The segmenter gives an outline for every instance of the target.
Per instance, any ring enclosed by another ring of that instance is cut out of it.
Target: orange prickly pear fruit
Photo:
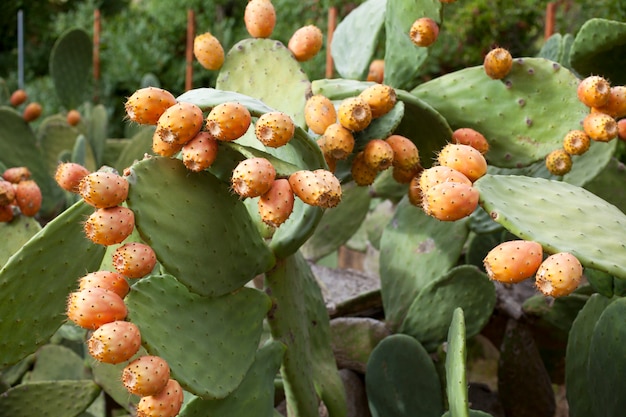
[[[219,40],[215,36],[208,32],[195,36],[194,40],[193,51],[194,55],[199,63],[206,69],[211,70],[219,70],[223,64],[225,56],[223,48]]]
[[[408,199],[410,203],[414,206],[422,208],[422,191],[420,185],[419,186],[420,174],[411,179],[409,184],[408,195]]]
[[[122,374],[122,381],[127,390],[131,393],[142,397],[156,395],[160,393],[166,386],[170,378],[170,368],[165,359],[157,356],[145,355],[134,360],[123,369]]]
[[[218,149],[218,142],[207,132],[200,132],[183,146],[181,154],[184,165],[190,170],[195,172],[199,172],[204,170],[211,166],[217,157]]]
[[[418,164],[415,168],[406,170],[393,165],[392,172],[392,176],[397,183],[404,184],[408,184],[414,179],[412,178],[418,177],[423,170],[422,166]]]
[[[15,191],[15,201],[20,210],[23,215],[31,217],[35,216],[40,210],[42,202],[42,194],[40,188],[34,180],[27,180],[17,183]]]
[[[237,139],[244,135],[248,129],[251,123],[251,115],[248,109],[239,103],[235,102],[225,102],[214,107],[209,113],[206,119],[206,130],[216,139],[224,141],[232,141]]]
[[[20,89],[18,89],[13,92],[10,97],[10,103],[13,107],[17,107],[24,103],[28,99],[28,95],[27,94],[24,90]]]
[[[282,146],[289,142],[293,136],[295,131],[295,125],[290,116],[285,113],[278,111],[265,113],[259,117],[255,125],[255,134],[261,143],[267,146],[275,148]],[[268,0],[259,0],[263,2]]]
[[[362,98],[357,96],[344,99],[340,104],[337,110],[338,120],[342,126],[354,132],[361,131],[368,127],[372,119],[372,115],[370,107]]]
[[[12,167],[5,170],[2,176],[3,179],[12,183],[17,184],[22,181],[27,180],[31,178],[31,173],[29,169],[24,166],[19,167]]]
[[[595,108],[603,106],[608,103],[611,91],[611,86],[607,80],[600,76],[589,76],[580,81],[577,88],[577,96],[582,103],[589,107],[595,107]]]
[[[125,102],[125,109],[127,116],[130,120],[140,124],[156,125],[160,117],[166,110],[177,102],[175,98],[169,91],[155,87],[145,87],[134,92]]]
[[[608,142],[617,136],[618,132],[617,123],[614,118],[606,114],[598,112],[590,112],[583,121],[583,131],[593,140],[603,142]]]
[[[397,99],[395,90],[390,86],[382,84],[375,84],[362,91],[359,95],[370,107],[372,118],[378,118],[388,113],[395,106]]]
[[[84,176],[80,182],[78,189],[79,193],[86,203],[94,207],[99,208],[114,207],[119,205],[127,199],[129,187],[128,181],[123,177],[113,172],[97,171]]]
[[[128,360],[136,354],[141,346],[141,337],[139,329],[134,323],[118,320],[101,325],[91,336],[87,341],[88,351],[92,357],[101,362],[111,364],[116,364],[124,362]]]
[[[472,183],[466,175],[461,172],[446,166],[433,166],[433,167],[423,170],[420,175],[418,181],[419,188],[423,191],[425,191],[432,186],[447,182],[456,182],[468,185],[472,185]]]
[[[12,183],[8,181],[4,180],[0,180],[0,206],[6,206],[15,202],[16,193],[16,189]]]
[[[156,264],[156,255],[151,247],[146,244],[138,242],[130,242],[124,244],[116,249],[112,256],[112,264],[116,271],[128,278],[140,278],[150,273],[154,268]]]
[[[585,132],[581,130],[570,130],[565,136],[563,140],[563,148],[568,154],[573,155],[581,155],[585,153],[589,149],[591,140]]]
[[[626,86],[615,86],[610,88],[610,94],[607,103],[602,106],[594,108],[592,109],[606,114],[617,119],[618,119],[626,116]]]
[[[255,158],[249,158],[240,162],[233,171],[231,178],[231,186],[234,192],[243,198],[250,197],[257,197],[262,195],[269,191],[276,177],[276,171],[270,161],[264,158],[259,157]]]
[[[493,79],[503,79],[510,71],[512,67],[512,57],[509,51],[503,48],[496,48],[487,53],[484,59],[483,66],[486,74]]]
[[[94,213],[92,213],[84,224],[84,230],[85,234],[90,240],[96,244],[107,245],[112,245],[123,242],[132,232],[135,224],[135,220],[133,211],[123,206],[97,209]]]
[[[68,298],[66,312],[68,319],[80,327],[88,329],[96,329],[104,324],[119,320],[125,319],[127,312],[126,306],[122,298],[114,292],[101,288],[87,288],[70,294]]]
[[[331,172],[327,170],[323,169],[318,169],[313,171],[316,177],[322,180],[327,186],[327,190],[325,194],[325,198],[320,202],[320,206],[324,208],[332,208],[336,206],[340,203],[342,195],[342,190],[340,182],[336,176]]]
[[[314,57],[321,49],[323,42],[323,35],[321,30],[314,25],[309,25],[300,28],[293,34],[288,43],[288,48],[292,53],[297,61],[302,62],[307,61]]]
[[[394,167],[404,171],[414,171],[419,167],[421,169],[419,151],[415,144],[409,139],[400,135],[391,135],[385,139],[385,142],[390,145],[393,152],[393,165]]]
[[[27,122],[31,122],[35,120],[41,116],[42,112],[42,107],[40,103],[36,102],[31,102],[25,107],[22,115],[24,120]]]
[[[12,221],[15,215],[13,209],[14,205],[0,205],[0,222],[8,222]]]
[[[548,154],[545,161],[546,167],[551,174],[561,176],[567,174],[571,169],[573,161],[569,153],[562,149],[556,149]]]
[[[477,190],[470,185],[454,182],[446,182],[432,186],[426,190],[422,190],[422,207],[425,213],[442,221],[454,221],[468,216],[477,208],[479,199],[479,194]]]
[[[489,149],[489,144],[485,137],[482,134],[475,130],[470,128],[459,128],[453,132],[452,138],[454,143],[458,144],[462,144],[471,146],[476,149],[482,154],[486,154]]]
[[[414,44],[420,47],[427,47],[433,44],[437,39],[439,32],[439,25],[432,19],[427,17],[423,17],[416,20],[411,26],[409,34],[411,39]]]
[[[60,187],[65,190],[74,193],[78,193],[79,185],[81,180],[91,172],[85,167],[79,164],[70,162],[66,162],[58,164],[55,174],[55,180]]]
[[[244,20],[245,26],[251,37],[258,38],[266,38],[270,37],[274,29],[276,22],[276,14],[275,9],[270,0],[250,0],[246,6],[244,14]]]
[[[384,140],[380,139],[371,139],[366,145],[363,151],[364,153],[364,162],[377,171],[383,171],[391,166],[394,158],[394,154],[392,146]]]
[[[185,144],[200,132],[203,125],[204,119],[202,111],[197,105],[186,102],[178,102],[166,110],[158,120],[155,135],[159,135],[162,140],[167,143]]]
[[[182,150],[186,143],[168,142],[164,141],[161,136],[159,132],[155,131],[153,135],[152,142],[152,150],[154,154],[166,157],[172,157]]]
[[[440,152],[438,156],[438,161],[440,165],[449,167],[463,173],[472,183],[482,176],[487,172],[487,163],[483,155],[477,150],[469,145],[455,144],[447,144]]]
[[[379,171],[371,166],[365,162],[365,156],[364,151],[359,151],[355,156],[352,161],[351,168],[351,174],[353,179],[357,185],[362,186],[369,186],[374,182]]]
[[[618,128],[618,135],[621,140],[626,140],[626,119],[622,119],[617,122]]]
[[[368,70],[368,74],[366,80],[371,81],[378,83],[382,83],[384,79],[384,60],[380,59],[376,59],[371,62]]]
[[[77,110],[73,109],[67,113],[66,118],[67,123],[71,126],[76,126],[81,120],[81,114]]]
[[[79,290],[90,288],[102,288],[117,293],[122,299],[126,296],[130,289],[129,285],[124,276],[116,272],[110,271],[96,271],[87,274],[78,280]]]
[[[335,160],[341,160],[345,159],[353,152],[355,144],[355,140],[352,132],[338,123],[333,123],[326,128],[318,143],[324,154],[327,154]]]
[[[533,276],[536,272],[543,259],[543,250],[540,244],[534,241],[514,240],[502,243],[498,245],[489,252],[483,261],[487,273],[491,279],[505,283],[517,283]]]
[[[139,400],[136,410],[137,412],[137,417],[173,417],[177,416],[182,406],[184,398],[184,393],[179,383],[173,379],[169,379],[164,389],[157,394],[143,397]]]
[[[329,171],[334,173],[336,169],[337,161],[336,159],[329,155],[324,153],[323,155]]]
[[[310,97],[305,104],[304,113],[305,121],[308,127],[316,134],[323,134],[328,127],[336,122],[337,116],[335,108],[331,100],[325,96],[317,94]]]
[[[300,170],[291,174],[288,180],[292,190],[297,197],[301,199],[304,203],[314,206],[325,207],[331,207],[338,202],[337,200],[341,198],[341,193],[338,198],[336,194],[340,193],[340,186],[338,192],[337,187],[338,181],[334,175],[327,171],[330,176],[328,178],[324,173],[305,170]],[[335,178],[336,181],[332,180],[330,177]]]
[[[582,265],[576,257],[570,253],[562,252],[548,256],[541,264],[536,272],[535,283],[537,288],[546,296],[559,297],[568,295],[574,291],[581,283],[583,271]]]
[[[293,211],[295,196],[287,179],[276,179],[268,191],[259,198],[258,203],[258,208],[262,221],[267,224],[274,227],[278,227],[287,220]]]

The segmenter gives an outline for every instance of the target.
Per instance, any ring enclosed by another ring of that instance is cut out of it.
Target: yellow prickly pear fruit
[[[340,203],[342,195],[342,190],[340,182],[336,176],[331,172],[327,170],[323,169],[318,169],[313,171],[316,177],[323,181],[327,185],[326,189],[325,198],[320,204],[321,207],[328,208],[332,208],[336,206]]]
[[[546,167],[551,174],[561,176],[567,174],[571,169],[573,161],[569,153],[562,149],[556,149],[548,154],[545,161]]]
[[[186,102],[178,102],[165,110],[158,120],[155,135],[159,135],[162,140],[167,143],[174,143],[183,145],[197,135],[201,130],[204,120],[203,112],[197,105]]]
[[[371,139],[366,145],[363,151],[364,153],[364,160],[367,165],[378,171],[382,171],[390,167],[394,159],[394,154],[392,146],[384,140],[380,139]]]
[[[416,20],[411,26],[409,34],[412,41],[415,45],[422,47],[427,47],[433,44],[437,39],[439,32],[439,25],[432,19],[427,17],[423,17]]]
[[[176,104],[176,99],[169,91],[155,87],[146,87],[136,91],[125,101],[125,109],[128,119],[140,124],[156,125],[162,114],[170,107]]]
[[[327,208],[333,207],[338,204],[341,198],[341,188],[338,180],[333,174],[328,171],[322,170],[313,171],[305,170],[299,170],[290,175],[289,179],[289,183],[294,194],[306,204]]]
[[[377,118],[386,114],[395,106],[397,99],[395,90],[390,86],[382,84],[375,84],[362,91],[359,95],[369,106],[372,114],[372,118]]]
[[[601,76],[590,76],[581,80],[577,88],[577,96],[582,103],[589,107],[595,107],[595,108],[603,106],[608,103],[611,92],[611,88],[609,82]]]
[[[216,70],[220,69],[224,61],[224,50],[219,40],[215,36],[208,32],[195,36],[194,40],[193,51],[194,55],[199,63],[205,68],[209,70]]]
[[[368,127],[372,119],[372,115],[370,107],[362,98],[357,96],[344,99],[340,104],[337,110],[338,120],[342,126],[354,132],[361,131]]]
[[[206,119],[206,130],[215,138],[224,141],[232,141],[237,139],[244,135],[248,129],[251,123],[251,115],[248,109],[240,103],[234,102],[225,102],[214,107],[209,113]]]
[[[267,146],[275,148],[282,146],[288,143],[294,135],[295,129],[295,125],[290,116],[285,113],[277,111],[265,113],[259,117],[255,125],[255,134],[261,143]]]
[[[618,133],[617,123],[614,118],[606,114],[598,112],[590,112],[583,121],[583,131],[593,140],[601,142],[608,142],[616,137]]]
[[[454,143],[458,144],[462,144],[471,146],[476,149],[482,154],[486,154],[489,149],[489,144],[486,138],[479,132],[473,129],[469,128],[459,128],[454,131],[452,137]]]
[[[626,86],[616,86],[611,88],[609,98],[606,104],[605,104],[600,107],[592,108],[595,110],[608,115],[617,119],[624,117],[626,117]]]
[[[404,171],[412,171],[419,167],[420,167],[420,158],[418,149],[414,143],[409,139],[400,135],[391,135],[385,139],[385,142],[389,144],[393,152],[393,165],[394,167]]]
[[[307,61],[314,57],[321,49],[323,42],[323,35],[321,30],[314,25],[309,25],[298,29],[291,37],[288,43],[288,48],[292,53],[297,61],[302,62]]]
[[[368,70],[368,74],[366,80],[371,81],[378,83],[382,83],[384,79],[384,60],[380,59],[376,59],[371,62]]]
[[[487,172],[487,163],[483,155],[477,150],[469,145],[455,144],[447,144],[440,152],[438,156],[438,161],[440,165],[449,167],[463,173],[472,183],[482,176]]]
[[[152,150],[154,154],[166,157],[172,157],[182,150],[185,143],[167,142],[164,141],[159,133],[155,131],[152,140]]]
[[[442,221],[454,221],[468,216],[477,208],[479,199],[479,194],[477,190],[470,185],[453,182],[445,182],[440,184],[432,186],[426,190],[422,190],[422,207],[425,213]]]
[[[276,177],[276,173],[275,169],[269,160],[259,157],[251,158],[241,161],[233,171],[231,179],[232,190],[242,197],[257,197],[266,193],[271,187]]]
[[[323,134],[318,141],[318,143],[323,153],[335,160],[342,160],[347,158],[353,151],[355,144],[355,140],[352,132],[338,123],[333,123],[327,127]]]
[[[573,155],[581,155],[585,153],[589,149],[591,140],[585,132],[581,130],[570,130],[565,136],[563,140],[563,148],[568,154]]]
[[[352,161],[351,168],[351,174],[353,179],[357,185],[362,186],[367,186],[372,184],[376,178],[379,171],[377,169],[373,168],[365,162],[365,156],[364,151],[359,151],[355,156]]]
[[[517,283],[533,276],[536,272],[543,259],[543,250],[540,244],[534,241],[514,240],[502,243],[498,245],[489,252],[483,261],[487,273],[491,279],[505,283]]]
[[[472,183],[466,175],[461,172],[449,167],[443,166],[433,166],[433,167],[423,170],[419,177],[418,184],[421,190],[424,191],[435,185],[447,182],[456,182],[468,185],[472,185]]]
[[[308,127],[316,134],[323,134],[328,127],[336,122],[337,118],[337,114],[334,105],[330,99],[322,95],[314,95],[308,99],[305,105],[304,112],[305,121]]]
[[[583,271],[582,265],[576,257],[570,253],[564,252],[551,255],[544,260],[538,268],[535,281],[536,286],[545,296],[559,297],[568,295],[574,291],[581,283]]]
[[[512,67],[512,57],[509,51],[503,48],[496,48],[487,53],[484,59],[483,66],[486,74],[493,79],[502,79],[509,73]]]
[[[270,37],[274,29],[276,22],[276,14],[275,9],[270,0],[250,0],[246,6],[244,14],[244,20],[245,26],[251,37],[258,38],[266,38]]]

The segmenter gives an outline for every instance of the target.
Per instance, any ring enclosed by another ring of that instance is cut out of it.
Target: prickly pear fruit
[[[182,151],[181,154],[184,165],[191,171],[198,172],[205,170],[213,164],[217,156],[218,150],[218,142],[207,132],[199,132],[199,133],[182,147]]]
[[[73,109],[67,112],[66,119],[67,123],[71,126],[76,126],[80,123],[81,119],[81,115],[79,111],[75,109]]]
[[[439,32],[439,25],[432,19],[425,16],[414,21],[410,29],[409,35],[414,44],[420,47],[427,47],[433,44],[437,39]]]
[[[364,151],[359,151],[355,156],[352,161],[351,166],[351,174],[353,179],[357,185],[362,186],[369,186],[374,182],[379,171],[366,163]]]
[[[336,122],[337,114],[334,105],[330,99],[322,95],[317,94],[310,97],[305,103],[304,112],[305,121],[308,127],[316,134],[323,134],[328,127]]]
[[[459,128],[454,131],[452,137],[453,143],[460,144],[468,145],[478,150],[482,155],[486,154],[489,149],[489,144],[486,138],[479,132],[473,129],[469,128]]]
[[[258,202],[258,208],[262,221],[267,224],[274,227],[278,227],[287,220],[293,211],[295,196],[287,179],[276,179],[269,190],[261,196]]]
[[[158,120],[155,135],[159,135],[163,141],[168,143],[185,144],[199,133],[202,127],[204,121],[204,117],[202,111],[197,105],[186,102],[178,102],[166,110]]]
[[[423,169],[419,164],[415,168],[406,170],[395,166],[392,169],[392,176],[395,181],[402,184],[409,184],[414,178],[419,176]]]
[[[323,35],[321,30],[314,25],[307,25],[296,30],[290,39],[287,46],[294,56],[297,61],[302,62],[307,61],[314,57],[321,49],[323,42]]]
[[[127,295],[130,289],[129,285],[124,276],[116,272],[103,270],[89,273],[82,277],[78,280],[79,286],[79,290],[83,290],[89,288],[102,288],[114,292],[123,298]]]
[[[590,112],[583,121],[583,129],[588,136],[593,140],[603,142],[607,142],[616,137],[618,132],[617,123],[614,118],[606,114],[599,112]]]
[[[449,182],[445,182],[440,184],[432,186],[426,190],[422,190],[422,209],[429,215],[443,221],[454,221],[468,216],[478,207],[479,194],[477,190],[471,186],[461,183]]]
[[[551,174],[560,176],[568,173],[571,169],[573,161],[569,153],[562,149],[556,149],[549,153],[546,157],[545,163],[548,170]]]
[[[611,86],[609,98],[606,104],[600,107],[595,108],[595,110],[609,115],[617,119],[621,118],[626,116],[626,86],[616,86],[612,87]]]
[[[123,369],[122,374],[122,381],[127,390],[131,393],[142,397],[147,396],[157,395],[165,388],[170,377],[170,368],[167,362],[161,357],[149,355],[145,355],[134,360]]]
[[[107,245],[112,245],[123,242],[132,232],[135,224],[134,212],[128,208],[121,206],[114,206],[116,207],[101,208],[92,213],[84,224],[84,230],[85,234],[90,240],[96,244]]]
[[[125,109],[128,119],[140,124],[156,125],[160,117],[166,110],[177,102],[174,96],[169,91],[155,87],[145,87],[134,92],[125,102]]]
[[[512,67],[512,57],[509,51],[503,48],[494,48],[484,58],[483,66],[486,74],[493,79],[503,79],[510,71]]]
[[[265,113],[259,117],[255,125],[255,134],[260,142],[269,147],[276,148],[284,145],[290,141],[294,134],[295,130],[295,125],[290,116],[285,113],[277,111]],[[258,0],[261,1],[268,1],[266,0]]]
[[[80,181],[91,172],[87,168],[79,164],[70,162],[59,163],[55,172],[55,180],[60,187],[65,190],[74,193],[78,193]]]
[[[318,141],[319,146],[324,154],[328,155],[335,160],[341,160],[345,159],[353,152],[355,144],[355,140],[352,132],[338,123],[331,123],[326,129]]]
[[[22,116],[25,122],[31,122],[35,120],[41,116],[43,110],[41,104],[37,102],[31,102],[25,107]]]
[[[469,180],[473,182],[482,176],[487,172],[487,163],[483,155],[477,150],[469,145],[455,144],[449,143],[440,152],[438,156],[438,161],[440,165],[452,168],[466,175]]]
[[[422,192],[421,188],[419,184],[420,176],[416,176],[411,180],[409,184],[408,195],[408,199],[410,203],[414,206],[422,208]]]
[[[112,264],[116,271],[128,278],[140,278],[150,273],[156,265],[156,255],[152,248],[146,244],[138,242],[129,242],[117,248],[112,255]]]
[[[409,139],[400,135],[391,135],[385,139],[385,142],[390,145],[393,152],[393,165],[394,167],[404,171],[414,171],[420,167],[420,158],[418,149],[414,143]]]
[[[68,319],[80,327],[88,329],[97,329],[103,324],[125,319],[127,313],[127,309],[122,298],[114,292],[101,288],[87,288],[70,294],[68,298],[66,312]]]
[[[40,210],[42,202],[42,195],[41,190],[34,180],[26,180],[18,183],[15,188],[15,201],[20,210],[23,215],[31,217],[35,216]]]
[[[232,141],[237,139],[244,135],[248,129],[251,123],[251,115],[247,108],[240,104],[235,102],[225,102],[214,107],[209,113],[206,119],[206,128],[213,137],[219,140],[226,141]]]
[[[0,206],[4,206],[15,203],[15,194],[16,194],[14,185],[10,182],[5,180],[0,180]]]
[[[358,97],[350,97],[343,100],[337,109],[338,121],[342,126],[354,132],[361,131],[368,127],[372,119],[372,115],[370,107],[362,98],[357,96]]]
[[[362,91],[359,95],[370,107],[372,118],[377,118],[383,116],[393,109],[396,103],[397,99],[395,90],[390,86],[382,84],[375,84]]]
[[[340,203],[342,196],[342,192],[341,183],[335,175],[329,171],[324,169],[318,169],[313,171],[317,178],[323,181],[327,185],[327,190],[325,194],[325,198],[320,202],[320,207],[327,208],[332,208],[336,206]]]
[[[380,59],[376,59],[371,62],[369,67],[367,76],[366,80],[378,83],[382,83],[384,79],[384,60]]]
[[[165,142],[159,132],[155,131],[153,135],[152,142],[152,150],[154,154],[166,157],[172,157],[182,150],[186,143]]]
[[[97,171],[89,174],[83,177],[79,184],[78,190],[80,195],[86,203],[94,207],[99,208],[114,207],[119,205],[127,199],[129,187],[128,181],[123,177],[113,172]]]
[[[8,222],[12,221],[15,215],[13,209],[14,205],[0,205],[0,222]]]
[[[10,97],[10,103],[13,107],[17,107],[24,103],[28,99],[28,95],[27,94],[24,90],[20,89],[18,89],[13,92]]]
[[[240,162],[233,171],[231,178],[231,184],[233,191],[243,198],[250,197],[257,197],[266,193],[271,187],[276,177],[276,171],[270,161],[264,158],[259,157],[255,158],[249,158]]]
[[[19,167],[12,167],[5,170],[2,176],[3,179],[10,182],[10,183],[17,184],[22,181],[27,180],[31,178],[31,173],[29,169],[24,166]]]
[[[422,192],[426,191],[431,187],[442,183],[451,182],[456,182],[468,185],[472,185],[472,183],[466,175],[461,172],[446,166],[433,166],[433,167],[423,170],[418,179],[418,185]]]
[[[137,417],[172,417],[177,416],[183,403],[184,397],[183,391],[179,383],[173,379],[169,379],[164,389],[159,393],[154,395],[142,397],[138,403],[136,409],[137,413]],[[261,0],[265,2],[270,0]]]
[[[291,174],[289,178],[289,183],[294,194],[305,203],[313,206],[328,207],[337,202],[337,191],[335,182],[316,172],[307,170],[300,170]],[[327,171],[330,176],[334,177],[333,174]],[[342,197],[339,194],[339,199]]]
[[[208,32],[195,36],[194,40],[193,51],[194,55],[199,63],[205,68],[209,70],[216,70],[220,69],[224,62],[225,57],[223,48],[219,40],[215,36]]]
[[[536,272],[543,259],[543,249],[539,243],[532,241],[516,240],[501,243],[491,250],[486,256],[483,261],[487,273],[491,279],[505,283],[517,283],[533,276]]]
[[[604,105],[608,102],[610,95],[610,90],[611,88],[609,82],[601,76],[589,76],[581,80],[577,88],[577,96],[582,103],[589,107],[600,107]]]
[[[535,283],[537,288],[546,296],[559,297],[568,295],[572,292],[580,285],[583,272],[582,266],[576,257],[570,253],[564,252],[551,255],[544,260],[538,268]]]
[[[270,37],[274,29],[276,22],[276,14],[275,9],[270,0],[250,0],[246,6],[244,14],[244,23],[249,35],[255,38],[266,38]]]
[[[621,140],[626,140],[626,119],[622,119],[617,122],[618,127],[618,135]]]
[[[87,341],[88,351],[92,357],[101,362],[111,364],[116,364],[127,361],[136,354],[141,346],[141,337],[139,329],[134,323],[119,320],[101,325],[91,336]]]
[[[366,145],[363,151],[364,153],[364,162],[377,171],[382,171],[390,167],[394,159],[394,153],[391,145],[384,140],[380,139],[371,139]]]
[[[565,136],[563,140],[563,148],[568,154],[573,155],[581,155],[585,153],[589,149],[591,141],[589,137],[584,131],[580,130],[570,130]]]

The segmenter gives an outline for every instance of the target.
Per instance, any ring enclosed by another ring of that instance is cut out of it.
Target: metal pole
[[[17,30],[18,34],[18,89],[24,89],[24,42],[23,11],[20,9],[17,16],[18,24]]]

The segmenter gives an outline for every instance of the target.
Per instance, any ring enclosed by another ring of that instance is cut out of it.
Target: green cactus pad
[[[117,171],[121,173],[135,162],[142,159],[146,153],[152,154],[152,140],[155,129],[153,126],[147,126],[139,130],[133,137],[128,140],[125,140],[125,145],[115,159],[117,161],[112,165]]]
[[[47,118],[42,121],[37,130],[37,137],[45,158],[49,175],[53,177],[60,160],[59,155],[65,151],[72,151],[75,147],[77,140],[81,135],[78,129],[67,124],[66,118],[58,114]],[[85,146],[85,161],[78,161],[73,159],[73,161],[79,163],[92,171],[97,169],[95,157],[93,151],[90,146]]]
[[[269,245],[274,254],[277,259],[285,259],[298,251],[301,247],[312,235],[323,216],[324,210],[319,207],[313,206],[304,203],[296,197],[293,211],[289,218],[276,230]]]
[[[13,387],[0,396],[0,417],[30,417],[37,416],[60,417],[72,417],[80,415],[95,399],[101,391],[99,386],[89,379],[79,381],[51,381],[27,383]]]
[[[449,406],[450,417],[469,417],[469,411],[468,394],[466,372],[466,338],[464,314],[462,308],[456,308],[453,313],[452,320],[448,332],[445,368],[446,370],[446,389]]]
[[[584,275],[592,288],[596,292],[606,297],[612,297],[614,294],[614,278],[611,274],[593,269],[589,268],[584,268]]]
[[[28,382],[62,380],[74,380],[89,379],[89,375],[84,363],[84,359],[72,350],[65,346],[53,344],[48,344],[41,347],[36,353],[36,361],[32,370],[28,375]]]
[[[75,28],[67,31],[60,36],[55,43],[51,52],[49,66],[50,72],[55,88],[59,100],[66,109],[75,109],[88,98],[89,87],[88,87],[91,75],[92,59],[92,43],[89,34],[83,29]]]
[[[555,33],[547,39],[541,48],[536,57],[544,58],[556,62],[563,64],[562,60],[564,51],[564,41],[563,43],[564,37],[559,33]]]
[[[468,416],[471,417],[493,417],[492,415],[483,411],[470,409],[469,412]],[[447,412],[442,415],[442,417],[453,417],[449,410]]]
[[[341,77],[351,79],[365,79],[369,66],[378,44],[379,36],[384,27],[386,6],[387,0],[369,0],[362,3],[348,14],[337,26],[332,38],[331,47],[331,53],[336,71]]]
[[[202,417],[206,416],[217,417],[230,417],[234,416],[245,417],[272,417],[274,410],[274,379],[280,367],[285,348],[281,343],[273,341],[259,349],[256,354],[255,360],[240,385],[227,398],[215,400],[205,400],[198,398],[191,400],[180,413],[178,417]]]
[[[343,383],[338,373],[331,345],[329,318],[319,286],[307,262],[297,251],[294,255],[278,262],[276,267],[266,273],[266,291],[273,299],[273,308],[267,319],[274,339],[283,342],[287,347],[281,371],[284,383],[288,407],[296,416],[318,416],[318,398],[321,398],[329,412],[329,417],[345,417],[347,407]]]
[[[490,148],[486,156],[489,163],[501,167],[522,167],[542,159],[551,151],[561,147],[563,138],[570,129],[580,129],[580,124],[590,110],[578,100],[576,92],[579,80],[568,70],[557,63],[541,58],[515,58],[510,74],[502,80],[493,80],[486,75],[481,65],[447,74],[420,85],[411,92],[429,104],[445,117],[453,129],[468,127],[480,132],[489,140]]]
[[[480,203],[495,221],[520,238],[539,242],[548,253],[570,252],[585,266],[607,272],[622,278],[626,278],[626,245],[623,238],[626,227],[626,215],[617,208],[584,189],[563,182],[519,176],[493,175],[487,174],[475,182],[474,186],[480,192]]]
[[[592,141],[590,149],[584,154],[580,156],[572,156],[573,163],[571,171],[562,177],[563,181],[579,186],[584,186],[595,178],[603,173],[607,168],[617,148],[618,142],[616,139],[608,143],[604,143]],[[544,162],[541,163],[545,166]]]
[[[408,334],[418,339],[429,352],[445,341],[450,323],[455,309],[460,306],[463,310],[465,318],[467,337],[471,337],[479,333],[489,319],[495,305],[496,298],[494,286],[485,273],[481,272],[477,267],[469,265],[463,265],[454,268],[444,275],[432,281],[421,290],[411,305],[399,330],[402,333]]]
[[[396,334],[386,338],[378,344],[370,356],[365,377],[365,381],[370,410],[373,417],[384,417],[388,416],[401,417],[440,417],[444,411],[441,385],[439,377],[434,364],[427,352],[418,341],[408,335]]]
[[[2,240],[0,242],[0,268],[4,265],[11,256],[16,252],[34,235],[41,230],[41,226],[34,218],[25,216],[17,216],[13,221],[9,222],[0,223],[0,236],[2,236]]]
[[[626,213],[626,187],[622,186],[626,183],[626,166],[621,162],[614,158],[612,158],[602,171],[590,181],[585,184],[584,188],[603,199],[619,208],[622,212]]]
[[[602,313],[613,300],[598,294],[591,296],[574,321],[568,337],[565,366],[565,381],[567,389],[567,398],[569,405],[571,417],[588,417],[594,415],[594,410],[592,398],[597,390],[592,389],[591,380],[586,377],[588,367],[591,342],[595,326]],[[601,355],[606,355],[607,350],[603,350]],[[604,369],[600,372],[604,376]]]
[[[85,237],[82,225],[87,216],[93,211],[92,207],[80,201],[62,213],[49,223],[26,243],[8,261],[0,271],[0,293],[6,295],[0,305],[0,334],[4,335],[0,343],[0,368],[16,362],[45,344],[66,319],[65,313],[67,295],[77,288],[77,280],[87,272],[95,270],[100,264],[104,255],[105,248],[94,244]]]
[[[187,390],[205,399],[223,398],[230,394],[241,382],[253,361],[261,335],[263,318],[270,308],[270,301],[262,292],[249,288],[243,288],[234,293],[212,298],[204,297],[190,292],[171,275],[145,277],[137,282],[125,299],[129,312],[129,320],[137,324],[141,331],[143,345],[150,354],[161,356],[168,361],[173,377]]]
[[[121,378],[122,372],[129,362],[139,357],[147,354],[144,348],[140,348],[139,352],[128,361],[117,364],[108,364],[94,360],[91,364],[91,369],[94,381],[101,387],[104,392],[114,400],[116,404],[129,411],[134,408],[140,399],[139,396],[130,394],[123,384]]]
[[[94,106],[88,105],[85,106],[85,115],[83,116],[84,124],[84,134],[87,138],[91,148],[93,151],[97,166],[99,167],[104,164],[104,155],[106,143],[108,136],[108,113],[106,107],[102,103]]]
[[[468,235],[467,218],[454,222],[442,222],[425,214],[421,209],[410,204],[406,198],[399,203],[394,217],[383,232],[380,245],[380,263],[381,291],[387,322],[391,329],[398,329],[418,293],[431,282],[441,276],[456,264]]]
[[[266,246],[249,216],[245,207],[238,197],[230,192],[226,185],[207,172],[195,173],[188,171],[180,160],[158,157],[152,157],[132,165],[128,178],[130,186],[127,204],[135,213],[136,226],[142,239],[153,248],[159,261],[164,268],[192,291],[204,296],[218,296],[239,288],[258,274],[270,268],[274,261],[273,256]]]
[[[397,101],[393,108],[389,112],[382,116],[372,120],[369,126],[365,130],[354,133],[355,143],[355,147],[353,153],[362,150],[369,141],[373,139],[384,139],[391,135],[398,127],[402,121],[405,113],[405,105],[403,101]]]

